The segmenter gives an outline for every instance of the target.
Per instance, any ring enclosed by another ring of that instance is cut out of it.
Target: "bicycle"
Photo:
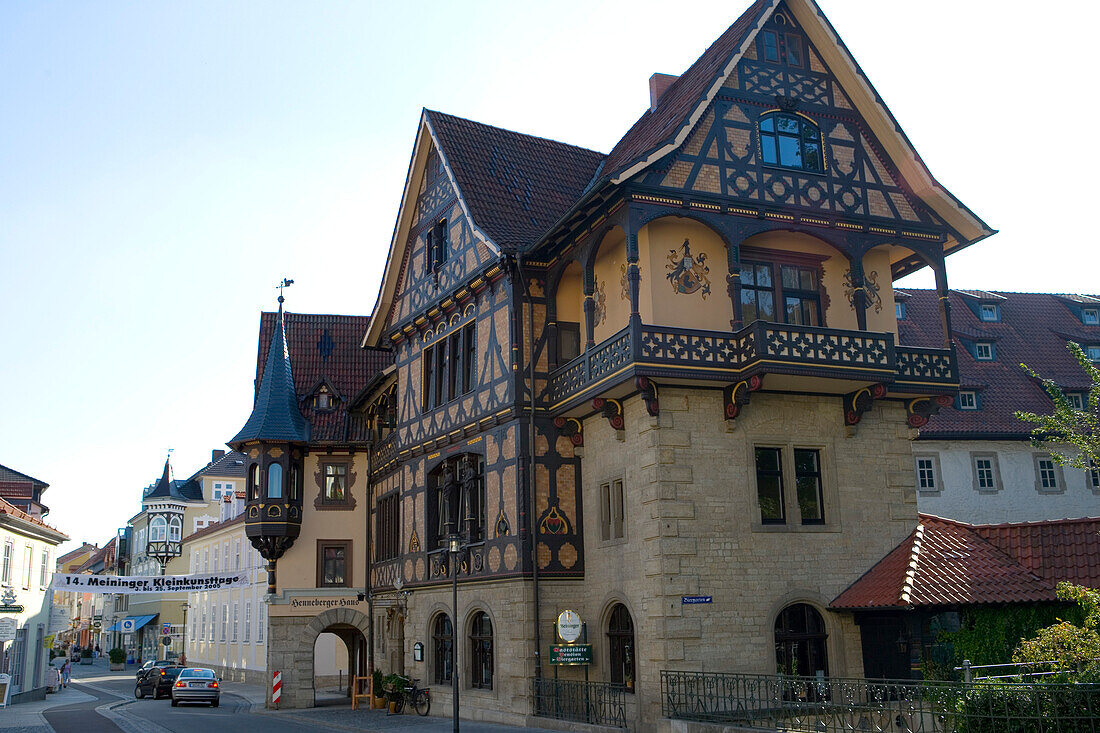
[[[430,689],[418,687],[419,678],[412,678],[402,689],[402,694],[394,703],[394,714],[402,714],[407,703],[419,716],[428,716],[430,709]]]

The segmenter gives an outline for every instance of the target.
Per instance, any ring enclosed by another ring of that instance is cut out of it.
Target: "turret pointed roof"
[[[251,441],[309,442],[311,428],[300,412],[294,385],[291,361],[287,345],[281,295],[276,327],[273,333],[260,383],[256,393],[253,411],[243,428],[228,443],[233,447]]]
[[[170,459],[166,458],[162,475],[153,488],[144,498],[156,498],[160,497],[167,498],[172,496],[172,482],[170,476]]]

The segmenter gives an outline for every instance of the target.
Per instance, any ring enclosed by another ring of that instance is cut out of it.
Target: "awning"
[[[132,631],[136,632],[158,615],[156,613],[151,615],[145,615],[128,617],[119,623],[119,629],[122,630],[122,624],[126,621],[134,621]]]
[[[121,629],[121,620],[120,620],[105,630],[105,632],[120,631]]]

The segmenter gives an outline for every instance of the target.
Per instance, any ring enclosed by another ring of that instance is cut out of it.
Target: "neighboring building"
[[[1051,414],[1053,403],[1040,385],[1019,366],[1022,362],[1059,385],[1076,408],[1086,407],[1091,380],[1066,348],[1067,341],[1078,342],[1095,361],[1100,362],[1100,296],[974,291],[952,291],[949,295],[961,386],[953,402],[927,418],[913,447],[919,506],[922,511],[967,522],[992,523],[1100,516],[1100,469],[1089,471],[1057,466],[1048,453],[1030,444],[1032,424],[1017,420],[1015,411]],[[938,296],[934,290],[895,292],[901,343],[912,346],[941,345]]]
[[[104,653],[111,648],[111,634],[106,631],[115,623],[117,594],[81,594],[79,636],[76,641],[82,647],[94,648],[98,646]],[[100,548],[84,563],[71,572],[77,574],[118,575],[117,536]]]
[[[830,604],[830,609],[852,611],[861,630],[864,672],[867,677],[898,679],[921,677],[922,662],[935,658],[939,632],[959,630],[959,611],[974,607],[1057,602],[1056,587],[1062,580],[1100,590],[1100,519],[1093,518],[1002,524],[968,524],[921,513],[917,528],[898,546]],[[953,665],[953,656],[944,660]]]
[[[571,608],[585,621],[595,654],[589,677],[629,693],[629,726],[651,730],[660,710],[660,672],[675,669],[853,676],[863,674],[862,637],[851,612],[829,610],[828,603],[907,537],[918,519],[909,423],[955,397],[957,382],[950,311],[944,304],[937,346],[898,347],[892,281],[927,265],[946,297],[946,256],[994,232],[935,181],[813,0],[757,1],[681,77],[653,76],[650,108],[607,155],[426,110],[421,118],[379,297],[365,331],[364,348],[391,350],[394,367],[345,386],[302,377],[293,339],[274,328],[252,415],[230,444],[248,455],[247,534],[268,561],[272,591],[268,668],[283,671],[282,706],[314,704],[313,644],[325,629],[343,634],[360,670],[364,641],[375,664],[425,680],[437,707],[449,708],[452,674],[459,673],[465,716],[521,724],[534,709],[532,679],[581,681],[581,669],[552,670],[546,657],[558,612]],[[315,363],[333,343],[315,328],[302,354]],[[371,599],[370,617],[354,600],[356,588]],[[367,553],[359,543],[365,517],[370,516]],[[458,577],[458,609],[452,608],[451,582]]]
[[[215,592],[189,593],[187,599],[186,654],[189,664],[216,668],[225,679],[266,685],[266,621],[264,597],[266,590],[266,577],[261,556],[251,545],[245,533],[244,517],[245,493],[243,489],[232,495],[223,495],[221,520],[197,531],[184,539],[184,554],[189,560],[191,574],[246,570],[253,578],[253,586],[246,588],[233,588]]]
[[[280,296],[280,311],[261,315],[255,402],[251,417],[229,444],[247,456],[245,535],[269,562],[266,573],[268,604],[260,604],[258,595],[251,596],[257,626],[262,628],[267,615],[266,665],[256,661],[257,669],[277,669],[301,683],[292,706],[306,694],[311,706],[315,687],[325,687],[342,678],[345,684],[349,670],[364,676],[369,668],[365,628],[342,620],[354,613],[365,620],[368,603],[365,598],[368,511],[368,447],[371,437],[367,404],[362,399],[363,387],[383,380],[392,356],[384,350],[359,347],[369,319],[359,316],[283,313]],[[223,621],[228,601],[212,600]],[[259,636],[250,652],[264,650]],[[318,609],[333,609],[333,615],[318,614]],[[307,648],[298,642],[308,636]],[[235,525],[223,531],[237,533]]]
[[[164,542],[182,547],[184,531],[193,532],[216,523],[220,517],[224,495],[234,496],[241,486],[244,468],[244,456],[215,449],[209,464],[185,480],[171,479],[168,460],[161,478],[142,494],[142,511],[129,520],[133,543],[128,556],[130,575],[162,575],[161,564],[149,552],[149,543]],[[135,621],[135,632],[123,636],[124,649],[135,659],[174,658],[184,650],[184,626],[187,598],[185,593],[135,594],[124,598],[127,617]],[[190,558],[180,554],[169,560],[163,569],[165,575],[183,575],[189,572]],[[175,512],[179,519],[166,520],[159,515],[163,512]],[[167,647],[161,643],[167,637],[170,643]]]
[[[47,515],[49,510],[42,502],[42,495],[49,485],[39,480],[4,466],[0,465],[0,497],[31,516],[41,518]]]
[[[53,592],[53,605],[66,609],[70,627],[57,633],[55,640],[56,645],[67,649],[73,644],[79,645],[83,636],[90,632],[92,595],[58,590]],[[100,550],[98,545],[85,542],[81,546],[66,553],[56,560],[56,572],[64,574],[73,574]]]
[[[52,595],[50,590],[56,547],[69,539],[67,535],[44,523],[41,512],[29,513],[0,497],[0,606],[22,606],[19,613],[3,612],[3,618],[14,618],[18,624],[14,641],[0,642],[0,670],[11,676],[12,703],[44,698],[46,693],[46,667],[48,663],[48,650],[44,643],[49,630]]]

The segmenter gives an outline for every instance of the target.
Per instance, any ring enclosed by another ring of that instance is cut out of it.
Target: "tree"
[[[1067,347],[1090,379],[1091,385],[1081,410],[1075,409],[1059,386],[1052,380],[1043,378],[1024,363],[1020,365],[1031,377],[1041,382],[1042,387],[1052,400],[1054,409],[1053,414],[1045,415],[1016,411],[1017,419],[1037,425],[1030,434],[1033,445],[1050,449],[1051,457],[1058,465],[1087,469],[1100,467],[1100,371],[1077,343],[1068,342]]]
[[[1071,681],[1095,681],[1100,679],[1100,592],[1061,581],[1056,588],[1059,600],[1077,603],[1085,613],[1084,623],[1079,626],[1063,621],[1040,630],[1035,637],[1021,641],[1013,654],[1013,662],[1034,665],[1046,662],[1054,662],[1055,671],[1065,672]]]

